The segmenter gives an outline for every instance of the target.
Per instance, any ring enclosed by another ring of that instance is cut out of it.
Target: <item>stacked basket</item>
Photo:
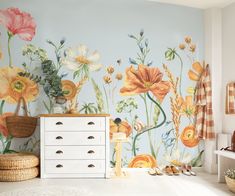
[[[0,155],[0,181],[10,182],[27,180],[30,179],[37,177],[39,174],[39,167],[38,169],[39,162],[39,158],[36,156],[32,154],[27,153],[17,153],[13,154],[6,154]]]

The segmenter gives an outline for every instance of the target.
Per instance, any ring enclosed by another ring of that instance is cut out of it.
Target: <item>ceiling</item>
[[[148,1],[156,2],[167,3],[179,5],[183,5],[185,6],[198,8],[205,9],[215,7],[220,7],[222,8],[234,2],[235,2],[235,0],[150,0]]]

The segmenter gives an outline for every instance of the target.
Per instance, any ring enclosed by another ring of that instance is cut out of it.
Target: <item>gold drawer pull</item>
[[[57,136],[56,139],[59,140],[63,139],[63,137],[61,136]]]
[[[91,154],[96,153],[92,150],[90,150],[86,153]]]
[[[86,139],[95,139],[95,137],[94,136],[90,136]]]
[[[89,163],[88,168],[94,168],[96,166],[92,164],[90,164]]]
[[[59,150],[58,151],[57,149],[56,154],[63,154],[63,151]]]
[[[60,164],[59,164],[55,166],[57,167],[55,168],[62,168],[64,166]]]
[[[63,123],[59,121],[60,122],[56,122],[56,125],[63,125]]]
[[[86,124],[90,125],[95,125],[95,123],[91,121]]]

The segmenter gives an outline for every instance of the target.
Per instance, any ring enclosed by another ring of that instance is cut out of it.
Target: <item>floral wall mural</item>
[[[117,132],[125,132],[130,142],[124,145],[123,160],[123,167],[152,167],[158,164],[173,164],[190,163],[194,166],[202,166],[203,142],[198,139],[194,126],[194,118],[195,114],[194,97],[195,86],[203,70],[203,58],[196,43],[201,41],[194,40],[190,34],[183,34],[171,45],[167,45],[161,53],[152,55],[156,45],[152,38],[148,38],[148,31],[141,28],[127,32],[119,37],[126,37],[126,45],[132,44],[131,49],[123,55],[117,55],[110,62],[104,62],[102,58],[110,54],[104,54],[102,48],[98,50],[87,48],[86,43],[76,42],[69,42],[65,38],[57,39],[52,36],[43,38],[43,43],[33,40],[42,36],[43,32],[39,30],[47,20],[41,21],[38,14],[34,19],[34,13],[25,5],[29,11],[11,5],[0,9],[0,23],[1,27],[0,48],[0,153],[8,153],[22,151],[39,152],[39,130],[37,129],[32,137],[21,139],[12,137],[6,126],[6,117],[14,115],[14,111],[18,101],[22,96],[26,100],[29,110],[29,115],[35,116],[44,113],[82,113],[86,114],[105,113],[111,113],[110,128],[110,138]],[[115,150],[111,144],[110,164],[115,166]],[[177,9],[173,5],[164,9]],[[115,50],[123,51],[122,47]],[[157,63],[156,59],[163,59]],[[200,19],[201,15],[197,13]]]

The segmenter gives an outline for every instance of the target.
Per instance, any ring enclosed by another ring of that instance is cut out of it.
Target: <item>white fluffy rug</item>
[[[39,186],[41,187],[36,187],[20,189],[11,191],[4,192],[0,193],[0,196],[93,196],[92,192],[83,188],[79,188],[66,186]]]

